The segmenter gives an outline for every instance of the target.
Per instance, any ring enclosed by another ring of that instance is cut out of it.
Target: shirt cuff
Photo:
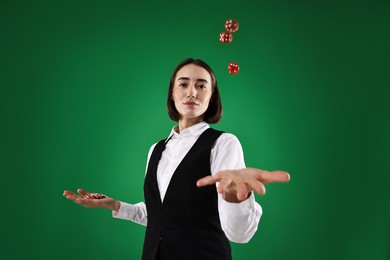
[[[128,215],[128,210],[127,212],[126,208],[130,208],[131,207],[128,207],[132,205],[119,201],[120,205],[119,211],[114,211],[113,209],[112,213],[112,217],[115,218],[125,218],[126,215]]]

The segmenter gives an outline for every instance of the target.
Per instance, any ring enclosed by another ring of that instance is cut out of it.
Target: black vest
[[[229,242],[221,228],[218,209],[218,196],[214,185],[198,188],[195,183],[200,179],[211,174],[210,169],[210,158],[211,148],[222,132],[210,128],[203,132],[178,166],[174,173],[170,182],[163,203],[161,200],[156,177],[157,167],[166,144],[165,140],[158,142],[154,149],[150,158],[144,185],[144,194],[148,217],[142,260],[154,260],[158,259],[167,260],[231,260],[231,251]]]

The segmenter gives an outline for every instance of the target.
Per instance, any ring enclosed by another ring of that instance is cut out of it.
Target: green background
[[[201,58],[210,64],[218,78],[225,114],[221,122],[213,127],[236,134],[242,144],[248,166],[271,170],[282,169],[291,173],[291,182],[287,184],[269,184],[266,196],[257,196],[257,200],[263,207],[264,213],[257,233],[247,245],[232,244],[234,259],[390,259],[390,214],[389,191],[390,119],[389,114],[390,2],[385,0],[359,1],[136,1],[0,1],[0,30],[1,192],[2,200],[0,258],[8,259],[140,259],[145,228],[124,220],[112,219],[111,212],[99,209],[86,209],[65,199],[62,195],[64,189],[75,190],[80,187],[132,203],[141,201],[146,158],[150,145],[166,136],[174,124],[167,115],[165,104],[169,78],[176,64],[186,57]],[[231,44],[222,44],[217,40],[227,18],[236,18],[240,24]],[[242,69],[238,75],[227,74],[227,63],[237,61]]]

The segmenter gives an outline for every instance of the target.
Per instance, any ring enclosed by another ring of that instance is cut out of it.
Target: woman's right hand
[[[110,210],[119,211],[120,206],[120,202],[112,198],[108,197],[104,194],[104,198],[94,198],[92,197],[97,197],[95,193],[89,193],[82,189],[78,189],[77,191],[81,196],[78,195],[68,190],[65,190],[63,194],[66,198],[78,204],[80,204],[87,208],[104,208]]]

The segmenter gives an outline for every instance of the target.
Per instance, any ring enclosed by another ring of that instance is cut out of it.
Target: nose
[[[197,94],[197,90],[196,90],[195,86],[192,86],[188,88],[187,93],[187,98],[196,98]]]

